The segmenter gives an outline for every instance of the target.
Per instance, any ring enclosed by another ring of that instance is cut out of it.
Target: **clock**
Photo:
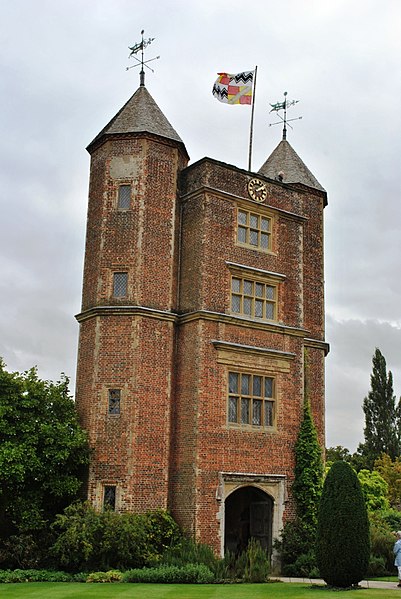
[[[262,202],[266,199],[267,195],[267,189],[266,184],[257,178],[252,178],[248,183],[248,191],[250,196],[253,200],[258,202]]]

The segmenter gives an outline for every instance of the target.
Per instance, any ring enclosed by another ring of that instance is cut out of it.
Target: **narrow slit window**
[[[111,414],[120,414],[121,404],[121,390],[119,389],[109,389],[108,398],[108,413]]]
[[[116,486],[114,485],[105,485],[104,487],[103,508],[104,510],[108,510],[115,511],[116,507]]]
[[[115,272],[113,278],[113,297],[123,297],[127,296],[128,278],[128,272]]]
[[[118,189],[118,199],[117,206],[118,210],[129,210],[131,206],[131,185],[120,185]]]

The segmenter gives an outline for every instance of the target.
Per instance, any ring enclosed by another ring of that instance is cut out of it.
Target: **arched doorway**
[[[259,488],[252,486],[245,486],[231,493],[225,501],[225,539],[224,548],[225,552],[229,551],[236,554],[244,550],[252,537],[258,540],[270,555],[272,547],[273,499]]]

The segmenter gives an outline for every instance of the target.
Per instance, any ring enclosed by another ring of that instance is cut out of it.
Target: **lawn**
[[[91,599],[227,599],[342,599],[388,599],[400,597],[400,591],[396,589],[392,590],[384,589],[361,589],[349,591],[331,591],[324,588],[305,584],[284,583],[223,585],[178,585],[128,584],[120,583],[116,584],[40,583],[24,583],[20,584],[0,584],[0,599]]]

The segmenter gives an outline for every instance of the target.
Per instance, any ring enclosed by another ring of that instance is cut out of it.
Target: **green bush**
[[[94,572],[89,575],[86,580],[87,583],[111,583],[122,582],[123,578],[123,574],[117,570],[111,570],[107,572]]]
[[[173,547],[181,541],[182,535],[178,526],[170,514],[166,511],[161,509],[150,511],[148,511],[141,516],[143,520],[144,528],[148,543],[150,543],[153,553],[160,557],[163,553],[165,551],[171,547]]]
[[[320,446],[316,429],[313,420],[309,401],[305,401],[304,406],[303,417],[295,447],[295,462],[294,481],[292,487],[292,493],[296,504],[297,516],[304,524],[316,529],[319,503],[322,491],[323,479],[323,468],[322,449]],[[305,349],[305,362],[308,363],[308,354]]]
[[[0,562],[3,569],[37,569],[44,565],[46,561],[46,554],[49,548],[50,543],[50,539],[49,535],[44,533],[28,534],[23,533],[16,535],[12,535],[0,542]]]
[[[92,568],[92,555],[94,552],[94,547],[99,545],[102,532],[101,529],[101,521],[98,515],[89,503],[75,503],[65,509],[64,513],[57,516],[52,526],[57,538],[50,550],[51,554],[62,567],[72,571],[97,569],[99,568]]]
[[[164,552],[160,561],[163,566],[165,565],[182,567],[188,564],[203,564],[214,574],[215,580],[221,582],[227,580],[239,580],[244,579],[248,559],[246,551],[236,556],[228,551],[222,559],[216,556],[211,547],[206,544],[200,543],[184,536],[178,544],[170,548]],[[263,553],[262,559],[267,559],[266,553]]]
[[[315,551],[312,548],[308,553],[300,555],[297,559],[293,565],[294,571],[291,575],[296,576],[308,578],[320,578],[320,574],[317,567]]]
[[[203,584],[215,582],[214,574],[203,564],[188,564],[183,566],[164,565],[156,568],[133,569],[124,573],[123,578],[124,582],[140,583],[175,584],[183,583],[188,584]]]
[[[261,582],[266,582],[268,578],[270,566],[266,551],[262,547],[259,541],[253,538],[251,538],[249,542],[245,553],[246,555],[246,563],[244,575],[245,581],[254,583]]]
[[[393,508],[390,508],[386,510],[380,511],[380,515],[384,521],[388,524],[389,529],[392,531],[396,531],[401,530],[401,511]]]
[[[327,475],[324,485],[320,504],[318,524],[317,545],[316,551],[318,568],[323,579],[331,586],[346,588],[356,584],[366,575],[369,563],[370,553],[369,522],[365,502],[360,483],[355,472],[350,465],[343,461],[339,461],[334,463]]]
[[[14,570],[0,570],[0,583],[10,583],[33,582],[72,582],[77,580],[73,575],[64,572],[45,570],[39,570],[29,569],[27,570],[18,569]]]
[[[383,557],[379,557],[374,555],[371,555],[369,563],[368,572],[368,577],[380,577],[384,576],[388,574],[388,570],[386,566],[386,561]]]
[[[220,570],[220,562],[223,561],[216,557],[211,547],[205,544],[197,542],[184,536],[178,543],[168,548],[163,554],[160,561],[163,565],[184,566],[189,563],[194,564],[202,564],[208,567],[213,573],[217,574]]]
[[[51,553],[58,566],[69,571],[108,571],[112,569],[122,570],[147,566],[160,560],[162,551],[180,538],[179,528],[170,515],[162,510],[140,514],[125,513],[121,514],[111,511],[98,512],[88,503],[77,503],[68,507],[63,514],[57,516],[52,528],[57,537],[51,549]]]
[[[270,565],[268,555],[257,539],[251,538],[245,551],[237,555],[227,551],[223,559],[216,559],[216,565],[213,571],[217,582],[232,581],[265,582],[268,578],[270,570]]]
[[[389,508],[388,491],[388,484],[377,471],[372,471],[365,469],[361,469],[357,475],[360,482],[363,494],[364,494],[366,506],[369,511],[383,510]]]
[[[215,574],[216,582],[222,582],[239,578],[234,571],[234,567],[237,561],[234,554],[229,551],[227,551],[222,559],[216,558],[216,565],[214,569],[210,568],[213,572]],[[245,570],[245,562],[242,568],[242,574]]]
[[[393,547],[395,539],[390,527],[386,519],[386,512],[377,512],[369,514],[370,525],[371,559],[368,572],[369,576],[378,576],[375,571],[380,561],[383,565],[383,570],[384,574],[392,574],[394,570],[394,565]]]
[[[70,574],[71,578],[71,582],[81,583],[85,583],[87,579],[88,575],[88,573],[86,572],[80,572],[78,573]]]
[[[304,417],[298,434],[298,438],[295,447],[295,476],[292,491],[296,507],[296,517],[294,521],[286,523],[283,529],[280,540],[275,542],[275,548],[280,553],[282,573],[291,576],[303,576],[302,571],[306,570],[310,573],[316,573],[316,565],[313,554],[316,540],[317,518],[319,505],[322,489],[323,474],[322,451],[318,441],[317,432],[314,425],[309,402],[305,400],[304,409]],[[306,351],[305,356],[306,369],[308,361],[308,354]]]
[[[316,541],[316,528],[297,518],[296,520],[285,524],[283,528],[280,540],[275,542],[275,547],[279,552],[281,556],[281,567],[283,575],[288,576],[311,576],[311,572],[315,572],[317,568],[315,553],[314,549]],[[310,570],[305,574],[306,562],[310,563]],[[303,557],[308,555],[308,558]]]
[[[247,556],[245,551],[237,555],[228,551],[227,551],[222,559],[217,559],[217,567],[214,572],[216,578],[216,582],[235,581],[240,581],[244,579],[247,562]]]
[[[232,580],[243,580],[245,577],[245,573],[247,565],[247,555],[245,550],[237,556],[234,555],[231,567],[228,572],[229,576]]]

